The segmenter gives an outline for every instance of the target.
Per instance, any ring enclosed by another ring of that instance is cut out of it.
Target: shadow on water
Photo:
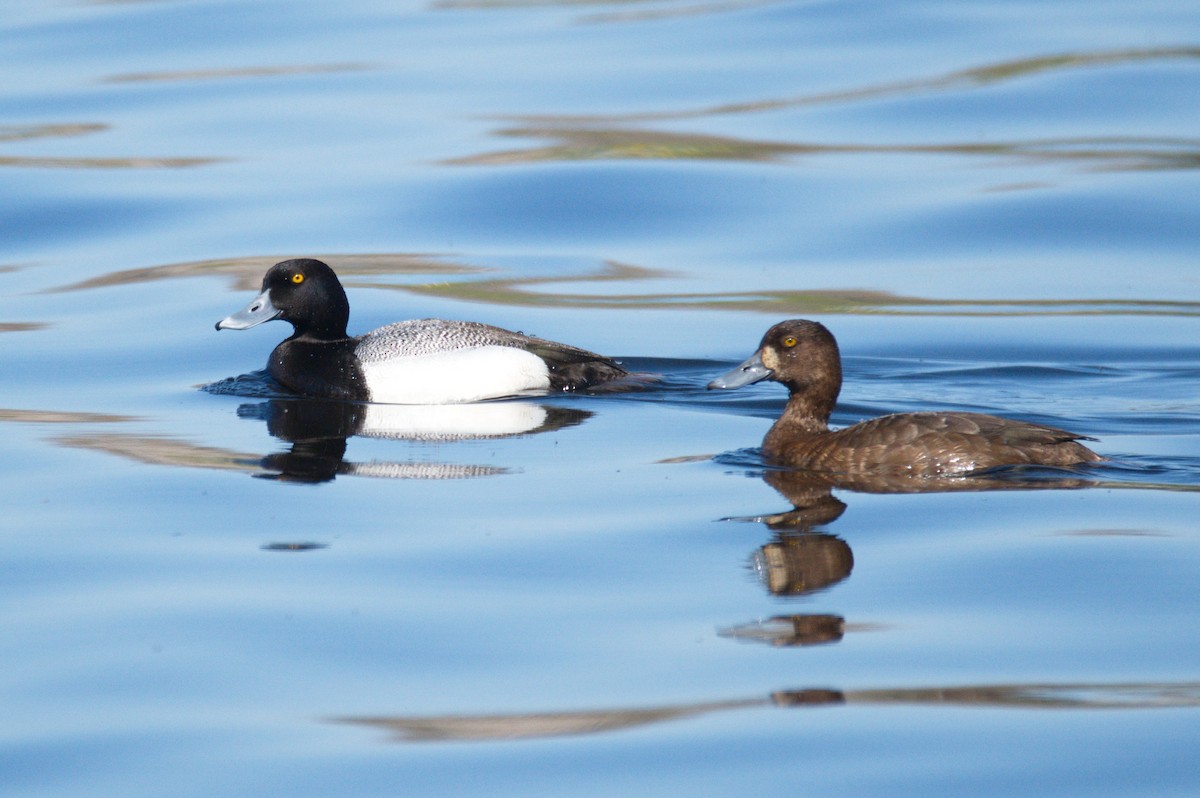
[[[373,716],[330,718],[328,722],[358,725],[387,730],[395,742],[497,741],[596,734],[724,712],[759,709],[790,709],[852,705],[999,708],[1021,710],[1138,710],[1192,708],[1200,706],[1200,682],[1153,682],[1149,683],[1075,684],[1007,684],[852,690],[817,688],[779,690],[765,696],[667,706],[502,715]]]

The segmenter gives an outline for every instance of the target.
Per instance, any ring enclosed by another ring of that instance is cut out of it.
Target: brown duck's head
[[[733,389],[764,380],[771,380],[784,384],[793,395],[811,392],[823,392],[831,405],[841,388],[841,368],[838,347],[833,335],[820,323],[800,318],[778,323],[768,330],[754,355],[731,371],[711,381],[707,388]]]

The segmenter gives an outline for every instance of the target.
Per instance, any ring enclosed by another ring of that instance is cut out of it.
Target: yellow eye
[[[794,347],[797,343],[796,337],[792,336],[786,336],[782,341],[783,345],[788,348]]]
[[[304,273],[294,273],[291,279],[294,284],[299,284],[303,282],[305,278]]]

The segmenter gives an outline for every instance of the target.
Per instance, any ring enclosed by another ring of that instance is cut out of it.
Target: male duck
[[[952,475],[1007,465],[1034,464],[1058,466],[1101,461],[1102,457],[1076,441],[1093,439],[1052,427],[975,413],[945,412],[900,413],[872,419],[832,432],[827,425],[843,381],[838,346],[830,331],[817,322],[797,319],[781,322],[767,331],[757,352],[738,367],[708,384],[708,388],[733,389],[766,379],[783,383],[791,394],[785,409],[762,441],[763,456],[778,463],[814,471],[849,473],[877,471],[924,477]]]
[[[243,310],[217,322],[216,329],[247,329],[278,318],[291,323],[295,332],[272,351],[267,368],[274,379],[294,392],[311,397],[400,404],[450,404],[550,391],[579,389],[625,376],[627,372],[613,360],[588,351],[475,322],[426,319],[396,322],[355,338],[347,335],[349,304],[344,290],[334,271],[322,261],[304,258],[279,262],[264,275],[261,293]]]

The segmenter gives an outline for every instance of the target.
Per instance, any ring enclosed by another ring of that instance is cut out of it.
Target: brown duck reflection
[[[849,577],[855,560],[850,545],[839,537],[817,529],[838,520],[848,505],[832,494],[835,488],[856,492],[909,494],[916,493],[1077,488],[1095,486],[1097,481],[1058,475],[1051,479],[1016,472],[933,478],[871,473],[850,475],[788,470],[768,470],[761,477],[793,505],[790,510],[744,519],[760,522],[773,532],[773,539],[759,548],[750,560],[766,591],[777,597],[801,597],[829,588]],[[766,620],[743,624],[721,630],[721,636],[776,646],[806,646],[839,642],[849,627],[843,617],[833,614],[776,615]]]
[[[778,647],[813,646],[840,642],[847,631],[847,624],[844,617],[834,614],[795,614],[791,615],[776,615],[764,621],[743,624],[719,631],[721,636],[751,642],[758,642]]]
[[[852,550],[846,542],[837,536],[814,530],[837,520],[848,506],[832,494],[832,485],[820,475],[805,472],[772,470],[764,473],[762,478],[793,505],[790,510],[755,518],[774,532],[773,540],[761,547],[752,558],[753,567],[770,593],[777,596],[800,596],[823,590],[844,580],[850,575],[854,562]],[[825,640],[829,635],[823,632],[817,635]],[[797,631],[808,625],[797,623]]]
[[[793,471],[767,471],[762,478],[792,503],[792,510],[747,519],[761,522],[774,532],[772,541],[762,546],[752,555],[751,566],[769,593],[780,597],[808,595],[833,586],[850,576],[854,563],[853,552],[845,541],[834,535],[813,530],[839,519],[847,505],[832,495],[832,487],[817,475]],[[845,618],[835,614],[793,614],[774,616],[766,620],[737,625],[720,631],[721,636],[749,642],[758,642],[781,647],[819,645],[840,642],[846,631]]]
[[[888,474],[834,474],[803,471],[768,470],[761,477],[793,505],[790,510],[753,518],[775,532],[775,541],[763,547],[757,556],[767,579],[767,586],[774,595],[791,595],[809,593],[835,584],[848,576],[853,565],[853,556],[848,545],[839,538],[813,530],[836,521],[846,509],[847,504],[832,494],[835,488],[856,492],[902,494],[948,492],[978,492],[1004,490],[1069,489],[1092,487],[1100,483],[1093,479],[1047,474],[1040,476],[1032,472],[1024,476],[1014,471],[941,478],[921,478]]]

